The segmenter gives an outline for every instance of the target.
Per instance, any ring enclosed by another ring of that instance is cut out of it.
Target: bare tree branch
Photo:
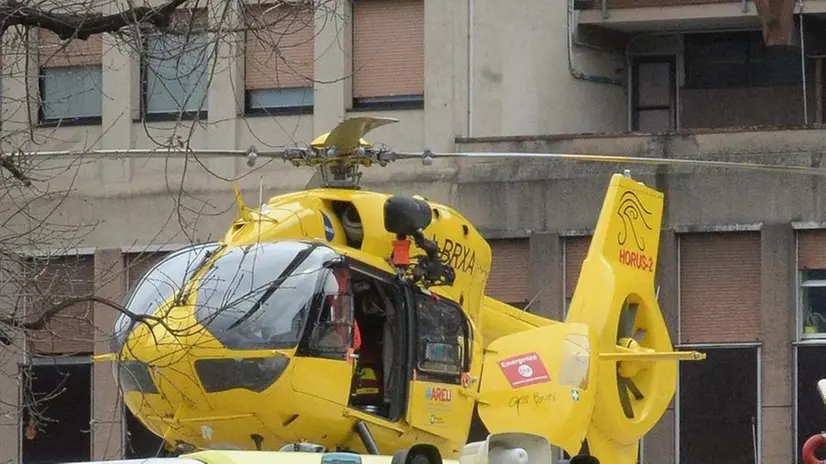
[[[93,35],[118,31],[127,25],[146,22],[160,29],[168,27],[170,23],[170,16],[177,8],[190,0],[171,0],[159,7],[149,7],[143,6],[133,7],[117,13],[104,16],[95,12],[88,12],[82,15],[49,12],[37,7],[29,6],[16,0],[7,0],[6,5],[0,5],[0,18],[4,19],[0,25],[0,36],[10,27],[18,25],[33,27],[39,27],[50,30],[63,40],[74,38],[86,40]]]

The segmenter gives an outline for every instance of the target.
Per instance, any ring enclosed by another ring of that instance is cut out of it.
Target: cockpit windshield
[[[216,242],[190,246],[173,252],[162,259],[142,276],[134,290],[128,295],[125,305],[125,309],[136,315],[146,315],[154,313],[160,305],[181,289],[196,271],[219,246]],[[128,334],[134,326],[132,319],[125,314],[121,314],[115,324],[113,344],[114,351],[118,351],[123,345]]]
[[[271,349],[295,347],[300,340],[313,303],[323,290],[321,280],[328,272],[324,267],[324,263],[338,256],[332,249],[322,246],[299,242],[276,242],[240,246],[229,250],[215,261],[199,282],[196,300],[196,318],[213,336],[230,349]]]

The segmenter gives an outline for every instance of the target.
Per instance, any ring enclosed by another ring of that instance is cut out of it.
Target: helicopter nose
[[[150,327],[142,325],[136,327],[129,336],[122,352],[124,359],[121,363],[120,381],[125,391],[136,391],[146,394],[163,394],[165,400],[176,405],[195,404],[200,388],[192,366],[190,351],[192,346],[179,331],[165,323],[158,322]]]

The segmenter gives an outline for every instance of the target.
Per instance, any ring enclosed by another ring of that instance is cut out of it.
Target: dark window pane
[[[751,464],[756,460],[754,438],[757,416],[757,354],[755,348],[719,349],[704,349],[708,359],[695,363],[680,363],[680,384],[679,399],[680,427],[679,442],[680,462],[699,463]]]
[[[761,31],[696,34],[685,35],[685,53],[686,87],[698,88],[745,87],[794,85],[801,83],[800,57],[798,48],[790,47],[777,47],[769,48],[764,45]]]
[[[638,64],[637,82],[638,88],[638,107],[653,106],[670,106],[671,93],[670,84],[670,63],[666,62],[646,62]]]
[[[812,435],[822,433],[826,428],[826,408],[817,390],[817,381],[826,377],[826,346],[799,346],[797,352],[798,379],[797,390],[798,399],[797,401],[798,429],[796,450],[800,450],[807,439]],[[816,454],[817,459],[826,459],[826,449],[821,447]]]
[[[23,464],[44,464],[56,462],[68,462],[87,461],[91,459],[91,438],[90,431],[91,409],[91,366],[87,364],[71,364],[67,365],[40,365],[25,369],[24,374],[31,382],[30,388],[23,381],[23,390],[24,404],[32,406],[23,410],[22,425],[22,444]]]

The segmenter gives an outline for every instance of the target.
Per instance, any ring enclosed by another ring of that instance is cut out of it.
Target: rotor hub
[[[620,361],[618,364],[618,372],[622,377],[631,378],[635,376],[646,367],[644,361]],[[628,352],[637,353],[655,353],[655,350],[643,347],[637,341],[632,338],[621,338],[618,345]]]

